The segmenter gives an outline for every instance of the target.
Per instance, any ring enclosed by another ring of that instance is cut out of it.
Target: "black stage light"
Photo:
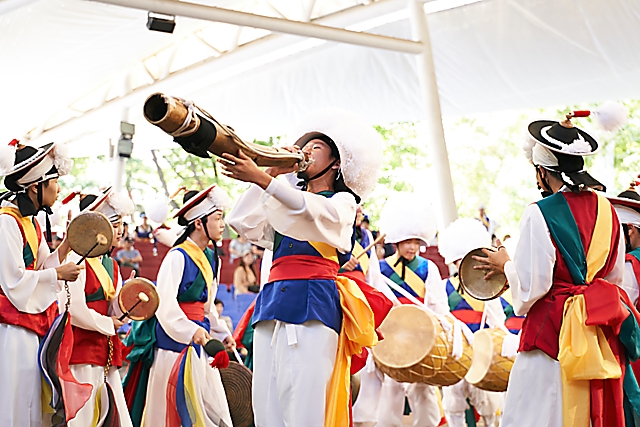
[[[176,24],[175,21],[175,17],[170,15],[162,15],[150,12],[148,14],[147,28],[150,30],[167,33],[173,33]]]

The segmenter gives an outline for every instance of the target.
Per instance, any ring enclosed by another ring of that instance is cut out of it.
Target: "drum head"
[[[151,318],[157,310],[159,305],[159,296],[153,283],[147,279],[143,278],[135,278],[126,282],[120,291],[118,300],[120,308],[124,314],[130,310],[128,317],[133,320],[139,321]],[[140,300],[139,293],[143,293],[148,297],[148,301],[143,301],[136,305]]]
[[[113,228],[109,220],[103,214],[96,212],[83,212],[74,218],[69,225],[67,232],[67,236],[71,249],[79,255],[91,258],[104,255],[111,249],[113,240]]]
[[[245,366],[237,362],[231,361],[228,367],[220,370],[220,375],[227,399],[232,421],[234,427],[248,427],[252,425],[254,421],[252,406],[252,372]]]
[[[490,368],[493,361],[494,351],[491,329],[483,329],[478,331],[474,334],[473,345],[473,357],[471,367],[464,378],[471,384],[475,385],[484,379]]]
[[[465,292],[474,298],[483,301],[491,300],[501,295],[506,289],[507,280],[505,274],[497,274],[493,276],[488,280],[483,279],[486,274],[484,270],[477,270],[472,267],[482,264],[478,261],[474,260],[472,256],[486,257],[482,250],[485,248],[478,248],[469,252],[463,259],[460,265],[460,282]]]
[[[422,309],[413,305],[402,305],[393,308],[380,326],[384,339],[371,349],[373,354],[378,361],[391,368],[405,368],[413,366],[427,356],[435,344],[437,332],[436,325],[437,320]]]

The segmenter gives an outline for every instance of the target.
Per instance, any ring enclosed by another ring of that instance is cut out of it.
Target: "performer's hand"
[[[132,270],[130,275],[128,279],[126,280],[131,280],[135,278],[136,276],[136,271],[134,270]]]
[[[483,270],[486,272],[484,279],[487,280],[496,274],[504,273],[504,266],[510,259],[509,255],[504,247],[499,247],[497,251],[493,251],[488,249],[483,249],[483,252],[487,257],[477,256],[472,256],[473,259],[478,261],[482,264],[478,266],[474,266],[474,269]]]
[[[207,342],[211,340],[211,338],[209,334],[204,328],[200,327],[199,326],[197,330],[194,334],[192,338],[193,343],[197,344],[202,345],[204,346]]]
[[[237,157],[225,152],[218,160],[219,165],[220,164],[224,175],[240,181],[254,183],[265,189],[271,183],[272,177],[258,167],[253,160],[242,151],[240,150]]]
[[[230,335],[226,337],[222,342],[224,344],[225,348],[227,351],[231,351],[236,348],[236,343],[234,338]]]
[[[79,266],[74,263],[67,263],[56,268],[57,280],[62,280],[70,282],[76,281],[80,273],[84,268],[84,265]]]
[[[59,261],[61,262],[67,257],[71,250],[67,237],[66,236],[57,248]]]
[[[119,318],[115,316],[111,316],[111,319],[113,322],[116,334],[120,327],[124,326],[124,322],[119,320]]]
[[[359,263],[358,259],[352,255],[349,261],[346,262],[341,268],[346,271],[352,271],[356,268]]]

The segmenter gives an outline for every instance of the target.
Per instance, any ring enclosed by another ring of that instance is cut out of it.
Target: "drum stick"
[[[144,292],[140,292],[138,295],[138,300],[128,311],[118,318],[119,321],[122,321],[131,314],[138,305],[143,302],[148,302],[149,298]]]
[[[76,265],[80,265],[97,246],[102,244],[103,245],[107,244],[108,242],[107,237],[100,233],[99,232],[96,236],[96,242],[88,252],[84,255],[82,257],[76,264]]]
[[[168,198],[173,199],[179,194],[179,193],[185,190],[186,190],[186,186],[181,186]]]
[[[383,241],[386,236],[386,234],[379,234],[377,238],[370,244],[365,248],[364,248],[362,253],[357,256],[356,259],[359,259],[376,245],[382,241]]]

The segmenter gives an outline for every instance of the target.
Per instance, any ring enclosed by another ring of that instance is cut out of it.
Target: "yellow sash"
[[[378,341],[375,331],[374,316],[365,296],[356,283],[346,277],[338,276],[336,282],[343,312],[343,318],[341,330],[339,337],[336,360],[331,378],[328,385],[326,394],[325,427],[343,427],[349,425],[350,373],[351,357],[361,352],[364,347],[370,347],[376,345]]]
[[[336,248],[326,243],[320,242],[311,242],[310,240],[309,244],[320,253],[323,258],[332,260],[339,264]]]
[[[358,259],[359,263],[360,266],[364,274],[366,275],[369,268],[369,264],[370,260],[369,256],[365,254],[366,255],[364,255]],[[364,252],[364,249],[361,244],[357,241],[355,241],[354,247],[352,253],[353,257],[357,257]],[[374,250],[376,249],[372,249],[370,250]]]
[[[559,337],[559,351],[558,360],[561,366],[562,384],[563,422],[565,426],[582,427],[590,427],[590,379],[615,379],[621,377],[621,369],[600,327],[584,325],[587,317],[584,295],[577,295],[568,298],[564,307],[564,315]],[[609,255],[613,228],[611,207],[607,199],[598,194],[597,217],[590,245],[586,254],[587,266],[586,284],[589,284],[604,266]]]
[[[187,254],[194,262],[199,269],[208,287],[210,287],[213,282],[214,276],[212,267],[203,250],[201,249],[194,243],[189,240],[185,240],[184,242],[176,246],[176,248],[180,248],[184,250]]]
[[[86,258],[85,261],[88,266],[92,269],[99,281],[104,292],[106,301],[110,301],[114,298],[116,293],[114,285],[112,279],[103,265],[100,258],[98,257],[96,258]]]
[[[404,281],[420,298],[424,298],[425,294],[425,283],[414,271],[409,268],[405,268],[405,277]],[[399,277],[402,277],[402,263],[397,263],[398,257],[398,252],[386,258],[386,260],[389,265]]]
[[[17,208],[9,207],[0,208],[0,214],[7,214],[13,217],[21,224],[25,234],[27,242],[30,248],[34,258],[34,266],[37,265],[38,247],[38,238],[35,225],[33,223],[33,219],[29,217],[23,217]]]

